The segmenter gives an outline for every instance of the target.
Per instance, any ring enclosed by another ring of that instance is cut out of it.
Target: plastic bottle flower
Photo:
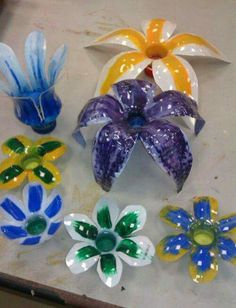
[[[30,182],[36,181],[42,183],[48,190],[59,184],[61,180],[61,176],[59,171],[51,162],[64,155],[67,148],[65,144],[60,140],[55,138],[49,137],[40,138],[37,142],[33,142],[25,136],[16,136],[9,139],[2,144],[2,153],[9,156],[0,165],[0,189],[12,189],[22,184],[27,177]]]
[[[15,54],[11,48],[5,44],[0,43],[0,70],[8,83],[0,80],[0,91],[12,97],[15,108],[15,114],[18,119],[25,124],[30,126],[37,132],[43,134],[50,132],[56,127],[56,119],[60,112],[61,108],[61,99],[56,95],[54,87],[65,61],[67,52],[67,48],[64,44],[55,52],[49,64],[47,73],[45,70],[46,54],[46,40],[43,33],[35,30],[34,32],[30,33],[25,43],[25,58],[28,75],[28,80],[23,72],[17,59]]]
[[[155,96],[155,86],[148,81],[134,80],[126,80],[116,83],[113,87],[116,97],[108,95],[101,96],[90,100],[80,113],[77,127],[73,133],[74,137],[80,144],[86,145],[80,130],[81,128],[92,124],[105,123],[106,125],[100,129],[97,133],[93,147],[93,157],[92,162],[94,175],[97,182],[104,190],[109,191],[115,178],[123,171],[128,160],[137,141],[140,140],[155,162],[167,173],[173,178],[177,186],[179,192],[189,174],[192,164],[192,157],[186,136],[179,128],[163,118],[169,116],[190,116],[197,119],[196,132],[197,134],[205,123],[198,113],[196,103],[191,98],[180,92],[174,91],[168,91]]]
[[[23,202],[11,195],[5,196],[0,202],[0,211],[4,218],[0,222],[0,229],[3,236],[22,245],[32,245],[41,244],[45,241],[50,239],[56,233],[60,226],[62,221],[61,216],[61,211],[63,204],[62,198],[60,194],[54,190],[48,198],[43,186],[37,183],[28,183],[23,190]]]
[[[92,215],[93,221],[83,214],[70,214],[64,218],[64,223],[70,236],[75,240],[80,241],[73,246],[66,257],[66,263],[68,267],[73,274],[79,274],[86,271],[98,261],[97,271],[102,281],[109,287],[113,287],[119,283],[122,272],[122,264],[121,259],[131,266],[142,266],[150,264],[155,251],[154,247],[150,240],[144,236],[133,236],[133,234],[142,229],[146,220],[146,211],[141,205],[129,205],[119,214],[119,210],[116,204],[110,200],[102,198],[96,205]]]
[[[218,206],[218,201],[211,197],[196,197],[193,204],[194,210],[194,217],[183,209],[175,206],[167,206],[162,209],[160,213],[160,218],[169,225],[177,228],[181,232],[178,234],[173,234],[166,237],[157,245],[156,252],[160,259],[166,261],[170,262],[178,260],[187,253],[190,253],[189,273],[194,282],[199,283],[209,282],[216,277],[218,271],[217,254],[223,259],[236,265],[236,244],[228,235],[236,232],[236,214],[227,215],[218,219],[217,222]]]
[[[134,29],[130,28],[118,29],[107,34],[97,39],[91,46],[103,44],[116,44],[126,46],[136,50],[121,53],[107,62],[102,71],[98,82],[95,96],[103,95],[109,92],[112,84],[120,80],[136,78],[143,70],[152,75],[155,81],[163,91],[170,90],[177,90],[191,96],[194,100],[198,101],[198,81],[195,72],[189,63],[180,56],[202,56],[213,57],[225,61],[223,56],[216,48],[203,38],[194,34],[186,33],[176,35],[170,38],[176,27],[175,23],[162,19],[153,19],[143,23],[142,27],[145,35]],[[195,123],[194,119],[187,118],[187,123],[190,127]]]

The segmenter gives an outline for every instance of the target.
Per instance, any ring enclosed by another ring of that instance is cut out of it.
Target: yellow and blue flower
[[[156,249],[157,254],[161,260],[169,262],[176,261],[189,252],[190,254],[189,273],[194,282],[199,283],[209,282],[215,278],[218,272],[218,267],[217,256],[219,256],[224,260],[236,265],[236,244],[229,235],[236,232],[236,213],[222,217],[217,220],[218,208],[218,201],[212,197],[206,196],[194,198],[194,216],[181,208],[173,206],[167,206],[162,209],[160,213],[160,218],[167,224],[180,230],[181,232],[177,234],[172,234],[161,240]]]

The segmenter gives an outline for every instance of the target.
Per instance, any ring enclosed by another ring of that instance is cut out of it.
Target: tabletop
[[[47,38],[49,56],[61,43],[66,43],[70,49],[63,76],[57,86],[57,91],[63,102],[63,108],[56,128],[52,135],[65,140],[69,147],[68,154],[57,163],[63,174],[62,182],[59,188],[64,197],[64,213],[81,212],[90,215],[97,200],[103,195],[116,199],[121,209],[130,204],[143,204],[147,210],[147,222],[143,231],[155,244],[170,231],[158,218],[158,212],[166,204],[175,204],[192,211],[192,197],[198,195],[212,195],[220,201],[220,215],[235,212],[235,186],[236,158],[235,119],[236,112],[235,95],[236,76],[235,61],[236,42],[232,33],[236,28],[236,0],[223,1],[219,0],[138,0],[95,0],[91,1],[75,0],[11,0],[3,2],[0,13],[0,41],[9,44],[15,51],[23,64],[24,40],[33,29],[43,30]],[[157,17],[171,20],[177,24],[177,33],[186,32],[196,33],[211,41],[230,59],[231,63],[227,64],[205,59],[190,59],[198,77],[200,112],[207,124],[197,138],[190,131],[184,127],[190,139],[194,159],[191,173],[182,191],[177,194],[173,183],[154,163],[140,145],[137,146],[126,168],[115,184],[109,194],[103,192],[94,180],[91,165],[91,144],[97,128],[89,128],[84,132],[89,144],[85,149],[80,148],[71,136],[76,124],[77,115],[88,100],[93,97],[100,70],[114,52],[113,48],[99,49],[83,48],[99,36],[117,28],[128,27],[140,29],[141,21]],[[94,268],[78,276],[71,274],[65,264],[65,256],[74,243],[62,226],[54,238],[38,247],[22,247],[4,239],[0,239],[0,273],[25,281],[31,281],[48,289],[53,288],[76,295],[84,295],[89,298],[125,307],[211,307],[236,307],[235,288],[236,268],[228,262],[220,262],[218,276],[211,284],[197,285],[188,277],[188,258],[184,257],[180,262],[171,264],[161,263],[156,257],[149,267],[132,268],[125,265],[121,281],[117,286],[111,289],[102,284]],[[34,139],[40,138],[30,128],[23,125],[14,117],[12,101],[1,94],[0,101],[0,142],[16,134],[25,134]],[[21,196],[21,189],[16,189],[15,195]],[[0,191],[0,198],[6,192]]]

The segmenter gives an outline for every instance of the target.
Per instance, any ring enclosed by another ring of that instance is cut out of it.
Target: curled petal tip
[[[198,118],[200,119],[196,119],[194,130],[196,136],[198,135],[204,126],[206,122],[205,121],[203,118]]]
[[[80,130],[80,128],[76,128],[72,134],[72,136],[76,142],[82,146],[84,149],[86,146],[86,142]]]

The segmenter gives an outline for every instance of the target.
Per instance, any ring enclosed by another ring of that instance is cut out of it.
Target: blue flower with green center
[[[146,220],[146,211],[141,205],[129,205],[119,214],[119,210],[116,204],[109,199],[101,198],[96,205],[92,215],[93,220],[83,214],[70,214],[65,217],[64,222],[68,232],[73,239],[79,241],[71,249],[67,255],[66,259],[66,263],[68,267],[73,274],[79,274],[85,272],[98,261],[97,270],[102,281],[109,287],[113,287],[119,283],[122,272],[122,264],[121,259],[131,266],[142,266],[150,264],[155,251],[154,247],[150,240],[144,236],[133,236],[133,234],[143,228]]]
[[[0,212],[4,218],[0,222],[0,231],[5,238],[12,240],[22,245],[35,245],[40,244],[54,236],[60,226],[62,221],[61,216],[61,212],[63,203],[61,195],[55,190],[47,198],[47,193],[43,186],[37,183],[30,183],[25,186],[23,192],[23,202],[11,195],[5,196],[0,202]]]
[[[194,198],[194,216],[193,216],[181,208],[173,206],[167,206],[162,209],[160,213],[160,218],[168,224],[182,231],[181,233],[170,235],[161,240],[156,249],[156,252],[160,259],[169,262],[175,261],[179,259],[188,252],[190,253],[189,273],[194,282],[199,283],[209,282],[215,278],[218,272],[217,254],[224,260],[231,262],[232,264],[236,264],[236,243],[228,235],[236,232],[236,214],[227,215],[216,220],[218,212],[218,201],[212,197],[206,196]]]

